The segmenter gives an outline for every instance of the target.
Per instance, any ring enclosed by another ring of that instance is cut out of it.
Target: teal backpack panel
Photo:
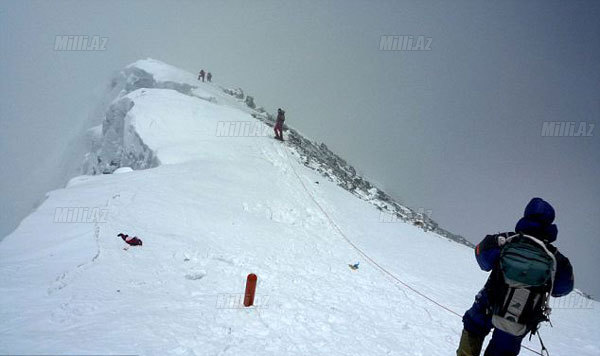
[[[515,286],[525,286],[536,287],[545,285],[551,282],[554,265],[554,259],[540,246],[532,242],[525,238],[519,238],[503,247],[500,256],[500,266],[505,278],[507,284]]]

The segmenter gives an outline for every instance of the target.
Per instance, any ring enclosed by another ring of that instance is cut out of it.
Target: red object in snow
[[[253,273],[248,275],[246,285],[244,301],[244,306],[248,307],[253,305],[257,280],[257,276]]]
[[[141,246],[143,245],[142,240],[137,237],[132,237],[121,233],[117,235],[122,238],[126,243],[132,246]]]

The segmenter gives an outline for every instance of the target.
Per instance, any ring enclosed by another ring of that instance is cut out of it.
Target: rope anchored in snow
[[[294,174],[298,179],[309,197],[326,218],[330,224],[347,243],[360,255],[364,258],[377,269],[385,275],[391,278],[395,281],[413,292],[419,296],[427,300],[450,313],[461,318],[461,315],[448,307],[440,303],[403,281],[394,274],[382,266],[351,241],[342,230],[314,197],[290,161],[290,166]],[[538,355],[544,356],[544,353],[540,353],[524,345],[522,347],[527,350]],[[288,162],[291,160],[284,149]]]

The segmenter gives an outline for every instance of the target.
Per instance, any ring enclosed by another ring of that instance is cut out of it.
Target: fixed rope
[[[295,169],[288,155],[286,150],[284,150],[290,166],[295,176],[297,177],[306,193],[326,218],[330,224],[338,233],[353,249],[381,272],[408,289],[412,291],[416,294],[452,314],[461,318],[462,318],[462,315],[447,307],[403,281],[394,274],[382,266],[351,241],[342,230],[314,197],[300,176]],[[523,348],[538,355],[544,356],[543,354],[524,345],[522,345]]]

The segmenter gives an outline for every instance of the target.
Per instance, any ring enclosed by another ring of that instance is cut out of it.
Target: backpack
[[[496,299],[492,306],[492,324],[497,328],[515,336],[525,335],[529,330],[534,334],[540,322],[549,320],[550,307],[548,303],[550,294],[553,286],[557,263],[554,254],[549,251],[544,242],[532,236],[521,234],[516,234],[507,238],[506,243],[500,252],[499,265],[503,281]]]

